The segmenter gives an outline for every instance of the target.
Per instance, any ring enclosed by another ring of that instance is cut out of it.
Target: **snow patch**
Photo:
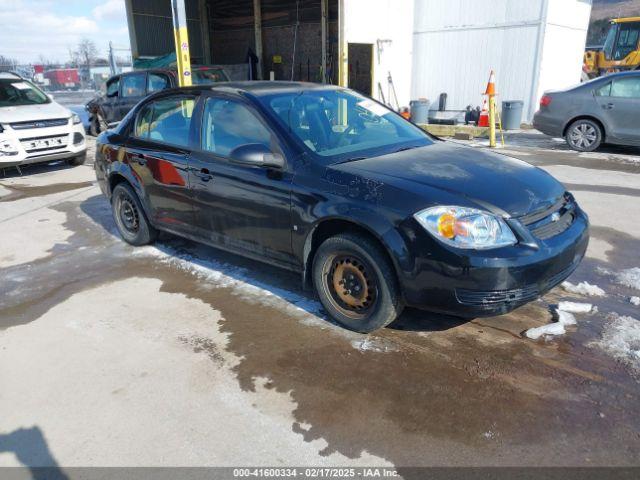
[[[525,335],[529,338],[535,340],[539,338],[544,335],[553,335],[551,336],[560,335],[566,333],[563,323],[551,323],[538,327],[532,328],[526,331]]]
[[[616,274],[617,282],[625,286],[639,290],[640,290],[640,268],[637,267],[625,270],[624,270]]]
[[[607,295],[604,290],[596,285],[592,285],[585,281],[580,283],[576,285],[570,282],[566,281],[561,284],[562,288],[568,292],[576,294],[580,294],[590,296],[594,296],[603,297]]]
[[[610,315],[610,322],[606,324],[600,340],[592,342],[588,345],[597,347],[636,370],[640,371],[640,321],[630,316],[620,316],[614,313]]]
[[[558,306],[558,310],[565,312],[578,313],[586,313],[590,312],[593,308],[592,304],[585,303],[581,303],[565,301],[561,301]]]
[[[640,306],[640,297],[637,296],[633,296],[629,298],[629,302],[634,305],[636,306]]]
[[[395,345],[390,342],[379,339],[364,338],[360,340],[353,340],[351,343],[352,347],[358,350],[363,351],[371,351],[381,353],[389,352],[394,351],[398,351]]]

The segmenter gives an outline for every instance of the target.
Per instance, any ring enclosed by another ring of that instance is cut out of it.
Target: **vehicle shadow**
[[[46,440],[40,428],[36,426],[29,428],[20,428],[9,433],[0,433],[0,453],[12,453],[22,465],[28,468],[32,479],[37,480],[68,480],[69,478],[59,466],[55,458],[52,454],[49,448]]]
[[[28,165],[21,165],[18,170],[15,166],[0,168],[0,179],[7,179],[26,176],[35,174],[53,172],[77,168],[68,164],[64,160],[60,160],[49,163],[40,163]]]
[[[170,259],[170,263],[197,272],[202,277],[223,275],[233,282],[264,290],[274,296],[286,301],[294,306],[337,326],[328,316],[314,292],[303,289],[301,274],[282,269],[213,247],[182,238],[162,231],[154,246],[158,254]],[[387,328],[399,331],[419,331],[423,332],[447,330],[468,322],[470,320],[407,308],[399,318]],[[80,209],[114,239],[124,244],[117,230],[109,204],[103,196],[97,195],[84,200],[80,205]]]

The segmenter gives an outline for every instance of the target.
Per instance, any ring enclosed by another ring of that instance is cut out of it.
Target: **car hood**
[[[517,217],[553,205],[565,192],[564,186],[546,172],[525,162],[513,158],[474,148],[445,142],[438,142],[431,145],[386,155],[353,161],[335,166],[337,169],[350,171],[362,177],[375,177],[380,181],[402,189],[425,195],[426,204],[438,203],[424,187],[439,189],[451,194],[464,197],[467,201],[496,213]]]
[[[53,101],[49,103],[37,105],[14,106],[0,107],[0,123],[10,123],[32,121],[59,118],[69,118],[72,114],[68,109]]]

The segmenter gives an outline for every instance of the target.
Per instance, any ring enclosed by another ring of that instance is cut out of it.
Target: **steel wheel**
[[[129,233],[134,235],[138,233],[140,226],[140,214],[135,204],[130,197],[121,194],[117,199],[117,203],[116,210],[122,227]]]
[[[348,255],[336,255],[326,264],[325,287],[329,293],[329,298],[335,308],[345,315],[353,319],[365,319],[375,307],[378,295],[378,286],[372,268],[363,260],[354,255]]]

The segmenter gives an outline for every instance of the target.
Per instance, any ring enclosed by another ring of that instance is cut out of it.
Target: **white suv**
[[[66,108],[53,101],[49,96],[30,82],[15,74],[3,72],[0,76],[0,168],[64,159],[73,166],[84,163],[86,156],[86,146],[84,129],[79,117]]]

